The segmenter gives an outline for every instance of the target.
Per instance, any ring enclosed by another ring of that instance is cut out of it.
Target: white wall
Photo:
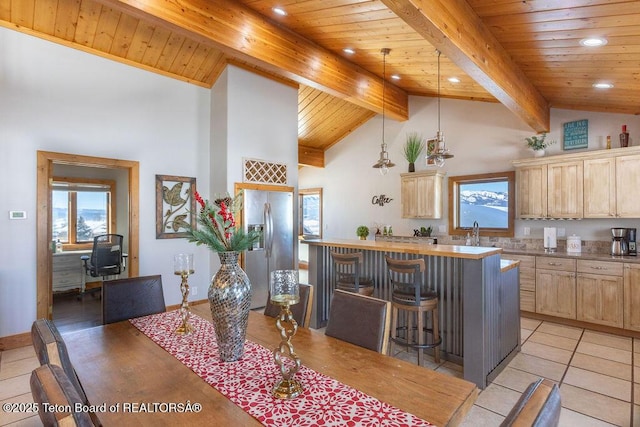
[[[379,156],[383,118],[377,116],[356,130],[325,153],[325,168],[303,167],[299,173],[299,189],[323,187],[323,238],[356,238],[355,231],[358,225],[391,224],[395,235],[412,235],[415,228],[432,225],[436,231],[439,225],[447,225],[448,208],[446,188],[443,220],[406,220],[401,218],[400,173],[407,172],[408,163],[402,156],[402,149],[408,132],[416,131],[428,138],[434,137],[437,129],[437,99],[411,96],[409,100],[410,119],[402,123],[385,118],[386,138],[391,159],[397,165],[384,177],[371,167]],[[510,160],[533,156],[523,139],[536,133],[500,104],[446,99],[441,99],[441,128],[444,133],[447,146],[454,155],[442,169],[452,176],[514,170]],[[583,119],[589,119],[589,150],[605,148],[606,135],[612,135],[613,147],[617,147],[622,123],[628,125],[633,145],[640,145],[640,116],[600,113],[551,109],[551,131],[547,138],[558,142],[547,150],[549,155],[562,153],[562,123]],[[542,238],[542,229],[546,226],[564,227],[568,236],[573,233],[582,236],[582,240],[610,240],[610,227],[640,227],[640,220],[539,221],[516,221],[516,236],[522,236],[524,226],[531,227],[531,238]],[[381,194],[391,198],[392,202],[381,207],[371,203],[372,196]],[[427,169],[423,159],[416,164],[416,170]]]
[[[162,274],[167,305],[180,302],[179,281],[173,273],[173,254],[181,252],[196,253],[196,274],[189,280],[192,286],[198,285],[200,289],[199,300],[204,296],[210,279],[208,252],[182,239],[155,240],[155,174],[197,177],[197,187],[207,193],[209,184],[210,91],[199,87],[134,68],[0,27],[0,140],[2,156],[0,171],[0,261],[0,337],[27,332],[36,316],[36,150],[42,150],[138,161],[140,166],[140,274]],[[26,210],[28,217],[24,221],[8,220],[8,210]]]

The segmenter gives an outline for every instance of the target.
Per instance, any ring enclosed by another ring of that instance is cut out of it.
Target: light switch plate
[[[530,227],[524,227],[523,230],[523,235],[528,236],[530,235]]]
[[[566,233],[565,228],[558,228],[558,234],[557,232],[559,238],[560,237],[565,237]]]
[[[13,220],[17,220],[26,219],[27,217],[27,212],[25,211],[9,211],[9,219]]]

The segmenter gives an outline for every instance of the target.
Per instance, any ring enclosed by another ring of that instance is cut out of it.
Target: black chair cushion
[[[41,365],[49,364],[59,366],[63,369],[69,380],[73,385],[83,402],[87,402],[86,396],[68,355],[66,345],[54,323],[47,319],[39,319],[33,322],[31,330],[31,336],[34,348]]]
[[[415,292],[415,288],[413,284],[396,283],[393,290],[392,295],[392,301],[403,304],[420,304],[416,300]],[[422,302],[438,298],[438,294],[434,291],[429,289],[421,289],[420,296],[420,302]]]
[[[75,412],[76,405],[84,403],[62,368],[56,365],[45,364],[34,370],[31,375],[30,380],[30,387],[34,401],[39,406],[38,414],[44,426],[70,426],[89,427],[94,425],[89,414],[83,411]],[[45,403],[49,405],[57,405],[58,411],[45,410]],[[66,409],[71,409],[71,411],[66,411]]]
[[[160,275],[155,275],[103,281],[102,305],[103,311],[103,324],[107,324],[166,311],[165,301],[163,293],[162,280]]]

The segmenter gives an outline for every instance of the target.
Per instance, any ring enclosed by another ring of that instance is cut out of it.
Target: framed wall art
[[[588,120],[585,119],[566,123],[563,124],[563,149],[566,150],[586,148],[588,147]]]
[[[194,195],[196,190],[196,179],[194,178],[163,175],[156,175],[156,239],[179,238],[187,237],[187,226],[196,227],[196,203]]]

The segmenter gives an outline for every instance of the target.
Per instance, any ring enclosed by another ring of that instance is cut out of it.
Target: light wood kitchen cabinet
[[[583,218],[583,160],[549,164],[547,167],[547,216],[553,218]]]
[[[442,191],[444,174],[438,171],[433,171],[432,170],[419,172],[401,174],[401,194],[402,218],[419,218],[440,219],[442,216],[442,206],[443,200]]]
[[[623,283],[623,264],[616,262],[607,262],[588,260],[578,260],[576,281],[577,297],[576,305],[577,313],[577,320],[600,324],[619,328],[623,327],[624,300]]]
[[[616,158],[602,158],[600,159],[590,159],[584,160],[583,172],[584,182],[583,188],[584,194],[584,202],[583,206],[584,218],[611,218],[616,216]]]
[[[638,201],[637,193],[640,185],[640,155],[630,155],[628,156],[621,156],[616,158],[616,216],[622,218],[640,218],[640,204]]]
[[[634,264],[624,263],[624,329],[640,331],[640,264]]]
[[[519,270],[520,296],[520,308],[522,311],[535,312],[535,306],[536,302],[535,297],[535,283],[536,278],[535,265],[535,256],[531,255],[509,254],[505,254],[503,258],[508,259],[520,261]]]
[[[543,314],[571,319],[576,319],[576,275],[575,271],[576,265],[575,260],[551,257],[536,257],[536,312]]]
[[[524,166],[516,169],[516,215],[520,218],[541,218],[547,216],[547,164],[537,164],[539,165]]]

